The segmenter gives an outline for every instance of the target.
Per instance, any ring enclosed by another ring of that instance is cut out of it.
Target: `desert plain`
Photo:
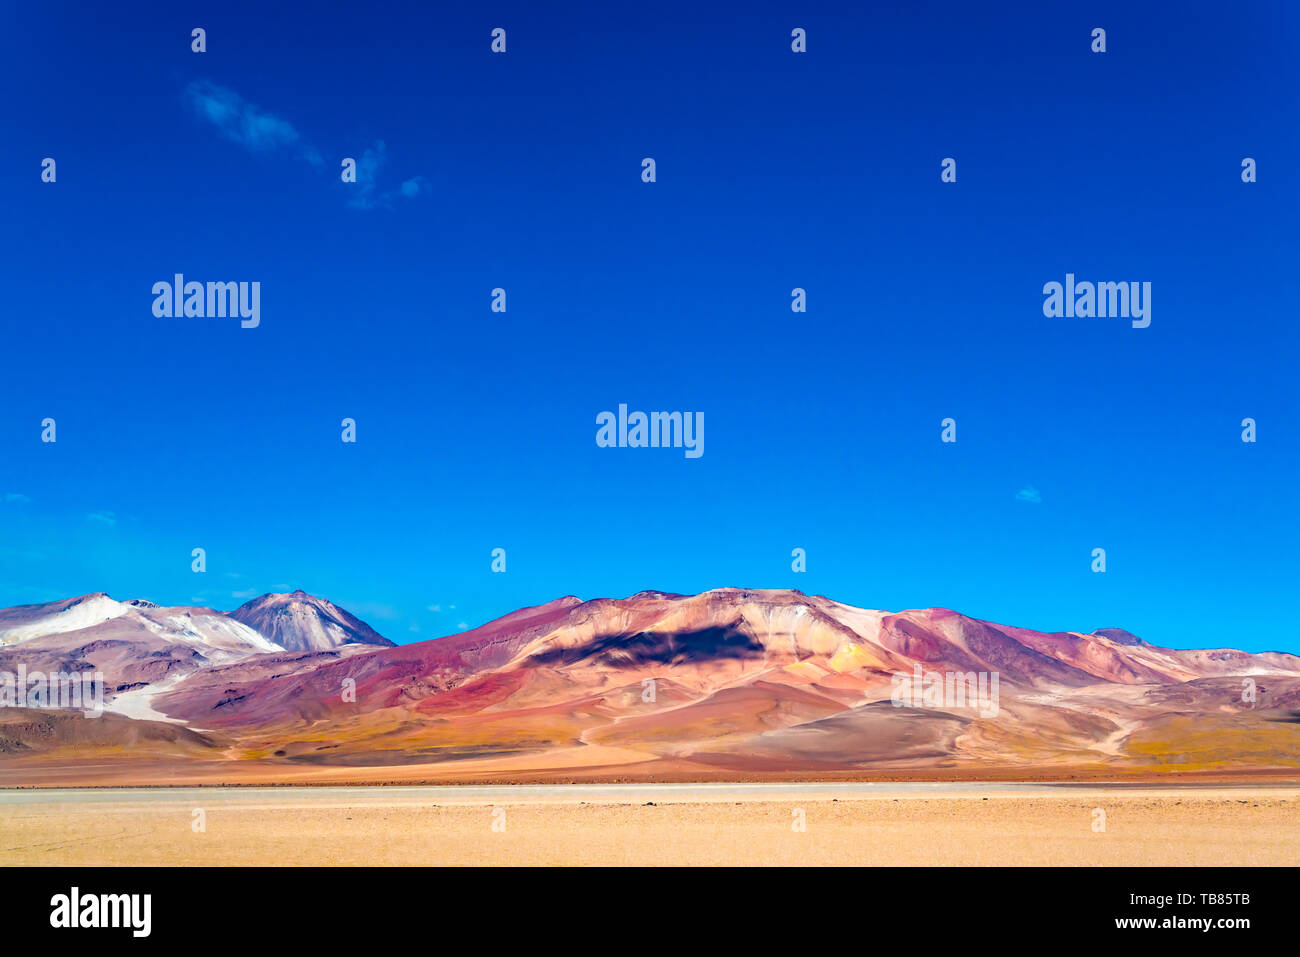
[[[0,865],[445,866],[699,865],[962,866],[1292,866],[1300,863],[1300,786],[1071,786],[998,783],[768,783],[613,785],[29,789],[0,791]]]

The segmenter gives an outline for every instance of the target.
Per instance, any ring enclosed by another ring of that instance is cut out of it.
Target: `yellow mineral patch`
[[[787,664],[782,670],[795,677],[809,681],[815,681],[827,675],[826,669],[808,661]]]
[[[830,659],[829,665],[832,670],[838,673],[857,670],[864,667],[884,667],[884,663],[876,656],[872,654],[864,644],[844,643]]]

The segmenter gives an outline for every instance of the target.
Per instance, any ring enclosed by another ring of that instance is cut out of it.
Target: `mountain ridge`
[[[226,614],[231,618],[255,629],[286,650],[321,650],[351,644],[359,644],[392,647],[396,644],[381,635],[365,622],[331,602],[298,589],[288,593],[267,593],[251,600]]]
[[[539,767],[604,768],[590,773],[615,777],[634,764],[639,774],[778,774],[970,771],[997,765],[1068,776],[1078,770],[1300,768],[1300,656],[1276,652],[1160,648],[1120,628],[1049,633],[977,619],[945,607],[884,612],[790,589],[721,588],[690,595],[646,589],[624,598],[561,598],[516,610],[468,631],[405,645],[351,642],[374,631],[338,606],[304,592],[268,593],[213,621],[203,609],[160,609],[113,602],[105,595],[0,611],[0,628],[33,626],[34,609],[111,617],[90,627],[0,648],[0,669],[14,649],[51,649],[98,663],[113,654],[137,717],[162,718],[211,735],[210,750],[177,750],[177,760],[219,761],[273,775],[324,767],[427,766],[431,775]],[[220,621],[258,635],[270,649],[213,650],[188,634],[225,636]],[[288,640],[325,640],[322,647],[285,648],[252,626]],[[139,644],[146,620],[164,631]]]

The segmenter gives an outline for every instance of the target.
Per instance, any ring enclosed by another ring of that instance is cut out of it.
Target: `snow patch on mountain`
[[[29,622],[6,629],[0,636],[0,645],[11,645],[33,638],[76,631],[94,626],[130,613],[134,610],[128,604],[116,601],[104,594],[95,594],[86,596],[61,610]]]

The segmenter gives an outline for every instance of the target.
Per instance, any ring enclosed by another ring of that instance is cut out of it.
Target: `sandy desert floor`
[[[1115,788],[977,784],[819,785],[687,785],[309,788],[28,790],[0,792],[0,865],[1237,865],[1300,865],[1300,787],[1242,787]],[[1105,831],[1093,829],[1103,811]]]

